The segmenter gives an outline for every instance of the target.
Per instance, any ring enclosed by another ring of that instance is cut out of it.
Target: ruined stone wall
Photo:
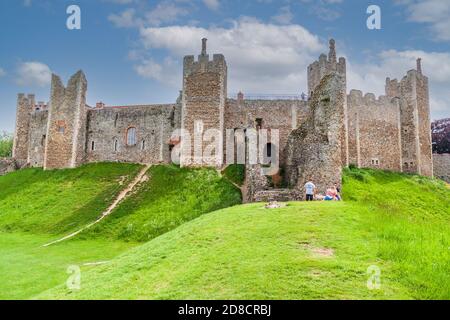
[[[316,88],[310,102],[310,111],[308,119],[297,129],[292,132],[288,142],[286,174],[290,185],[300,191],[304,197],[304,185],[310,178],[315,183],[320,193],[325,193],[327,188],[335,184],[341,185],[342,173],[342,155],[341,151],[342,135],[346,134],[342,128],[342,124],[345,118],[344,111],[344,106],[346,98],[344,78],[337,73],[333,73],[324,77]]]
[[[401,163],[400,114],[399,99],[395,98],[390,98],[383,96],[378,99],[372,94],[367,94],[363,97],[362,91],[352,90],[347,98],[348,108],[348,130],[349,152],[349,162],[360,167],[401,171],[402,169]]]
[[[27,161],[25,160],[19,160],[12,158],[0,158],[0,176],[5,175],[7,174],[23,168],[27,167]]]
[[[30,122],[30,132],[29,141],[30,143],[28,159],[30,166],[37,167],[43,167],[44,163],[45,148],[46,140],[48,117],[48,110],[42,111],[33,111],[31,115]]]
[[[82,164],[85,157],[86,129],[86,123],[87,113],[85,101],[86,97],[87,83],[86,79],[83,73],[79,70],[69,81],[67,88],[64,87],[60,78],[54,74],[52,77],[52,84],[50,105],[44,166],[45,169],[68,168],[73,168]]]
[[[296,100],[240,100],[228,99],[225,110],[225,129],[237,129],[256,128],[257,124],[257,119],[261,119],[261,129],[279,130],[279,145],[276,146],[276,150],[279,151],[280,159],[280,163],[284,165],[285,159],[285,150],[289,135],[293,130],[298,128],[307,118],[308,107],[306,101]]]
[[[439,179],[446,181],[448,183],[450,183],[450,154],[433,154],[434,176]]]
[[[181,105],[170,104],[172,105],[159,105],[116,107],[108,107],[101,109],[93,109],[88,111],[88,117],[87,156],[86,160],[89,162],[112,161],[158,164],[159,163],[170,163],[171,160],[169,142],[172,134],[175,129],[180,128],[181,114]],[[127,139],[127,133],[130,128],[136,128],[136,137],[134,145],[129,145]]]
[[[224,121],[225,105],[227,94],[227,65],[224,56],[219,54],[214,55],[212,61],[206,53],[206,39],[204,39],[204,47],[198,61],[194,61],[194,56],[185,56],[184,61],[183,83],[182,102],[182,129],[187,130],[190,135],[192,150],[190,154],[184,154],[181,160],[182,165],[187,165],[200,166],[205,165],[220,166],[222,162],[222,158],[223,152],[215,152],[219,157],[205,157],[202,159],[200,154],[194,155],[194,134],[200,135],[205,133],[210,129],[219,130],[223,137],[224,133]],[[223,139],[219,139],[218,145],[218,149],[224,151]],[[204,141],[202,145],[202,151],[214,141]],[[189,158],[193,159],[195,163],[189,163]],[[187,141],[187,135],[181,139]],[[201,122],[203,126],[198,125]]]
[[[342,77],[344,85],[344,90],[346,93],[347,87],[346,64],[345,58],[341,57],[337,60],[336,46],[334,38],[329,41],[329,51],[328,56],[324,54],[320,55],[319,59],[308,66],[307,72],[308,84],[308,91],[309,95],[313,94],[316,88],[324,77],[333,73],[337,73]],[[342,163],[345,165],[349,165],[349,146],[347,130],[348,118],[347,103],[345,100],[347,97],[346,95],[344,98],[344,119],[341,130],[346,134],[342,135],[341,152]]]
[[[30,143],[29,139],[30,131],[30,123],[31,113],[34,108],[35,102],[35,96],[31,94],[26,97],[24,94],[19,94],[17,99],[16,120],[16,126],[13,144],[13,158],[20,160],[28,160],[28,152]]]

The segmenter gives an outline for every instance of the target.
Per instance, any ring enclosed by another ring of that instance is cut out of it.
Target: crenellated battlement
[[[346,62],[345,58],[341,57],[337,60],[337,57],[335,44],[335,40],[332,38],[329,42],[329,51],[328,56],[324,54],[320,55],[318,60],[309,65],[307,70],[308,76],[308,92],[310,96],[312,93],[319,84],[322,78],[327,75],[331,73],[336,72],[344,77],[344,81],[346,81]]]

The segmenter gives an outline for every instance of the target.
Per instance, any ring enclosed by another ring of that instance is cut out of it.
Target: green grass
[[[240,202],[240,193],[233,185],[220,177],[217,171],[210,169],[188,170],[170,166],[155,166],[148,171],[150,179],[141,185],[139,189],[126,200],[105,220],[107,222],[76,238],[44,249],[43,244],[48,243],[82,227],[98,218],[122,189],[126,187],[142,167],[138,165],[106,163],[88,165],[72,170],[43,171],[42,169],[26,169],[0,177],[0,273],[2,277],[0,284],[0,299],[27,299],[66,281],[69,276],[66,272],[69,265],[80,265],[82,273],[98,266],[82,266],[86,263],[109,260],[128,249],[136,245],[135,240],[150,239],[202,214]]]
[[[132,247],[131,243],[114,242],[102,240],[82,241],[71,241],[45,248],[41,244],[51,241],[51,237],[47,235],[33,235],[21,233],[0,233],[0,274],[2,275],[0,285],[0,300],[7,299],[29,299],[43,291],[65,282],[71,276],[67,272],[69,266],[75,265],[80,267],[82,273],[90,269],[96,268],[96,266],[85,266],[86,263],[109,261],[114,257]]]
[[[98,218],[118,194],[133,178],[139,172],[141,165],[105,163],[103,164],[89,164],[73,170],[65,170],[45,171],[35,168],[22,170],[0,177],[0,232],[29,232],[35,234],[52,234],[56,235],[75,230]]]
[[[235,184],[239,186],[243,186],[245,179],[245,165],[233,164],[235,165],[231,165],[227,166],[223,172],[223,175],[228,179]]]
[[[111,263],[83,273],[82,290],[72,292],[62,285],[42,294],[38,298],[65,299],[309,299],[450,299],[450,228],[449,224],[450,192],[441,182],[420,177],[369,170],[352,169],[345,172],[344,195],[348,202],[291,203],[285,208],[267,210],[260,204],[237,206],[205,215],[128,252],[115,259]],[[381,271],[381,289],[372,291],[367,288],[369,266],[377,266]],[[333,254],[321,255],[321,249]]]
[[[224,179],[213,169],[184,169],[174,166],[154,166],[148,172],[149,180],[140,186],[139,190],[123,202],[119,206],[109,217],[99,224],[83,233],[80,237],[85,238],[117,239],[128,241],[148,241],[206,213],[242,203],[240,191],[230,183]]]

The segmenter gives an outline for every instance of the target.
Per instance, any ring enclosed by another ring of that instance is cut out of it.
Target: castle
[[[417,67],[400,80],[386,79],[386,94],[377,99],[374,94],[353,90],[347,95],[346,60],[336,56],[335,41],[331,40],[328,56],[324,54],[308,67],[308,97],[286,97],[282,99],[246,98],[242,92],[235,98],[229,98],[227,88],[227,64],[224,56],[220,54],[209,56],[207,52],[207,40],[203,39],[201,52],[197,59],[193,56],[184,57],[183,88],[176,103],[163,105],[107,106],[100,102],[93,108],[86,104],[87,82],[82,70],[75,74],[65,86],[57,75],[52,75],[50,103],[36,103],[34,95],[18,95],[13,157],[17,163],[46,169],[73,168],[88,162],[115,161],[153,164],[170,163],[172,150],[182,142],[193,137],[183,135],[183,131],[202,134],[213,128],[224,134],[218,145],[220,150],[226,149],[225,131],[229,129],[246,131],[251,128],[258,130],[267,129],[269,133],[277,130],[279,138],[276,144],[268,142],[266,153],[279,153],[280,171],[272,176],[264,176],[261,164],[246,163],[245,201],[276,200],[302,200],[305,181],[311,177],[322,192],[331,184],[340,183],[342,168],[351,164],[361,167],[375,168],[433,176],[433,167],[428,84],[428,78],[422,74],[421,59],[417,59]],[[194,162],[181,160],[181,165],[210,165],[211,161],[203,161],[192,154]],[[273,176],[277,176],[285,182],[285,190],[273,185]],[[219,167],[223,167],[224,150],[217,159],[212,159]],[[182,133],[177,137],[172,134],[178,129]]]

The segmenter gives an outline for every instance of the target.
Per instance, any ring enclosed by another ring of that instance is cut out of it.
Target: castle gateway
[[[277,200],[297,200],[303,197],[303,186],[307,178],[313,178],[321,192],[334,183],[340,184],[342,168],[350,164],[358,166],[433,176],[428,78],[422,74],[421,61],[417,59],[417,67],[400,80],[386,79],[386,94],[377,99],[374,94],[353,90],[347,95],[346,62],[344,58],[337,59],[334,40],[330,41],[329,56],[323,54],[308,67],[308,97],[260,98],[245,98],[242,93],[230,100],[227,95],[227,65],[224,55],[218,54],[209,57],[204,39],[199,57],[189,56],[184,57],[183,86],[180,96],[175,103],[163,105],[105,106],[102,102],[91,108],[86,103],[87,82],[82,70],[75,74],[65,87],[58,76],[53,74],[49,104],[36,103],[34,95],[18,95],[13,157],[17,162],[46,169],[73,168],[88,162],[113,161],[159,164],[170,164],[172,151],[181,143],[195,144],[195,135],[213,129],[221,133],[221,140],[217,145],[220,152],[216,159],[196,159],[195,151],[187,157],[196,161],[186,161],[186,157],[181,157],[181,165],[211,165],[224,166],[227,129],[246,132],[250,130],[277,132],[278,141],[268,143],[264,149],[266,154],[278,153],[280,169],[269,177],[264,175],[263,164],[246,162],[246,201]],[[287,189],[276,189],[273,180],[282,180]],[[176,131],[180,132],[179,136],[172,135]],[[244,158],[248,159],[248,147]]]

